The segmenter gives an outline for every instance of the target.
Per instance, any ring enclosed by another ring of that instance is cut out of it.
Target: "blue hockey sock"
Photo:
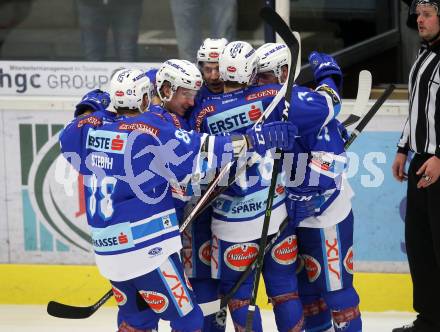
[[[359,296],[353,287],[349,287],[340,290],[328,292],[322,295],[331,311],[335,330],[337,332],[358,332],[362,331],[362,324],[361,317],[358,305],[359,303]]]
[[[304,323],[304,319],[303,314],[301,301],[300,301],[297,293],[290,293],[288,294],[284,294],[272,297],[270,297],[270,301],[272,304],[278,331],[283,332],[301,330]]]
[[[249,304],[249,300],[233,299],[229,301],[228,305],[234,325],[235,331],[244,331],[246,324],[246,319],[248,311]],[[254,316],[252,328],[252,332],[262,332],[262,325],[260,312],[258,306],[256,306]]]
[[[305,332],[318,332],[324,331],[331,330],[333,325],[331,313],[325,302],[322,298],[315,296],[302,296],[301,299],[302,301],[305,320]]]

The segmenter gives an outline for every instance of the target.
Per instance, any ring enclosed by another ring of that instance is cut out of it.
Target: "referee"
[[[410,11],[417,15],[418,32],[423,41],[418,57],[412,67],[409,78],[409,115],[400,140],[398,144],[398,150],[392,167],[393,175],[400,183],[408,177],[407,202],[405,225],[405,237],[408,260],[413,284],[413,306],[418,315],[413,324],[394,329],[393,332],[440,332],[440,173],[440,20],[439,16],[440,0],[413,0]],[[414,156],[410,164],[407,177],[404,171],[408,150],[414,151]]]

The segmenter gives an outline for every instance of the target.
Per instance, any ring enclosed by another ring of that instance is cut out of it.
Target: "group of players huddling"
[[[351,209],[352,191],[343,174],[347,163],[344,148],[347,133],[336,118],[341,107],[339,93],[342,83],[342,73],[334,58],[322,53],[312,52],[309,57],[316,83],[316,89],[293,85],[287,121],[282,121],[283,99],[261,125],[253,126],[277,94],[289,73],[289,52],[285,44],[267,43],[255,50],[248,42],[207,38],[197,52],[197,64],[175,59],[165,61],[157,71],[146,72],[128,68],[118,70],[112,77],[108,93],[96,89],[86,94],[76,108],[74,120],[66,126],[59,138],[64,157],[84,176],[87,215],[97,265],[102,275],[110,280],[118,306],[118,332],[156,331],[159,319],[168,320],[173,331],[225,331],[226,307],[205,317],[199,304],[213,303],[230,292],[245,269],[257,256],[269,190],[274,148],[282,149],[285,153],[282,169],[278,176],[269,225],[269,240],[274,237],[283,221],[288,218],[287,226],[264,257],[262,273],[268,298],[273,308],[278,331],[336,331],[357,332],[362,330],[358,296],[353,286],[353,217]],[[179,224],[192,209],[215,171],[231,161],[256,155],[260,157],[239,176],[232,167],[229,178],[237,175],[238,180],[223,191],[202,214],[180,233]],[[244,331],[254,278],[252,273],[240,286],[227,304],[236,331]],[[251,331],[262,331],[261,317],[257,307]]]

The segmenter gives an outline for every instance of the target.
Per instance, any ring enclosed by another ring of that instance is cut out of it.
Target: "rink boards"
[[[110,283],[102,277],[94,266],[50,265],[26,265],[2,264],[0,268],[0,304],[46,304],[52,300],[68,304],[82,306],[92,305],[110,289]],[[406,274],[372,273],[355,273],[355,285],[361,300],[360,308],[364,311],[399,311],[408,312],[412,310],[412,292],[410,276]],[[264,284],[261,280],[257,304],[262,308],[270,309],[265,292]],[[112,298],[107,305],[117,305]]]
[[[85,218],[84,206],[81,202],[79,177],[63,167],[63,160],[59,158],[57,136],[62,127],[71,117],[73,107],[78,99],[66,97],[19,97],[1,97],[0,143],[3,148],[1,152],[0,173],[4,185],[0,186],[0,237],[0,259],[1,279],[0,303],[43,303],[49,299],[56,299],[81,304],[91,303],[107,290],[108,284],[98,277],[94,268],[81,266],[56,266],[60,264],[93,265],[93,259]],[[362,305],[369,310],[410,310],[411,289],[408,274],[397,275],[389,273],[407,273],[407,268],[403,232],[403,220],[406,186],[394,181],[390,171],[398,138],[405,118],[406,103],[389,102],[350,149],[351,167],[347,174],[356,193],[353,203],[355,218],[355,270],[369,273],[358,274],[356,281],[361,293]],[[348,113],[352,104],[348,100],[344,104],[344,113]],[[374,297],[383,294],[383,300]],[[385,274],[373,274],[377,272],[388,272]],[[43,264],[35,266],[28,264]]]

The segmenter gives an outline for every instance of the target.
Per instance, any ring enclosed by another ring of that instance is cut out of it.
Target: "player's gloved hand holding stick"
[[[274,148],[279,148],[283,150],[291,150],[295,141],[295,137],[298,133],[298,130],[296,126],[289,122],[276,121],[268,124],[258,124],[255,128],[251,128],[246,131],[246,134],[249,139],[251,149],[254,149],[259,155],[264,156],[267,150]]]
[[[264,155],[268,149],[277,148],[292,149],[295,141],[295,137],[297,133],[297,129],[293,124],[280,121],[260,125],[247,131],[246,139],[248,143],[248,147],[260,154]],[[80,319],[89,317],[101,307],[106,301],[112,297],[112,290],[110,289],[100,300],[91,306],[83,307],[72,306],[53,301],[48,302],[47,311],[51,316],[62,318],[75,319]]]
[[[49,301],[47,308],[47,312],[51,315],[55,317],[73,319],[81,319],[89,317],[95,313],[105,302],[111,298],[113,294],[111,288],[104,296],[93,305],[84,307],[73,306],[54,301]],[[218,300],[213,303],[201,304],[205,316],[217,312],[220,308],[225,306],[235,293],[240,286],[248,277],[255,267],[257,261],[254,261],[242,274],[236,285],[232,288],[230,292],[224,296],[221,300]],[[351,139],[345,144],[345,148],[347,149],[369,122],[389,96],[394,88],[391,84],[379,98],[363,118],[352,134]],[[266,254],[287,226],[290,218],[286,218],[282,223],[278,231],[267,244],[264,250]]]

